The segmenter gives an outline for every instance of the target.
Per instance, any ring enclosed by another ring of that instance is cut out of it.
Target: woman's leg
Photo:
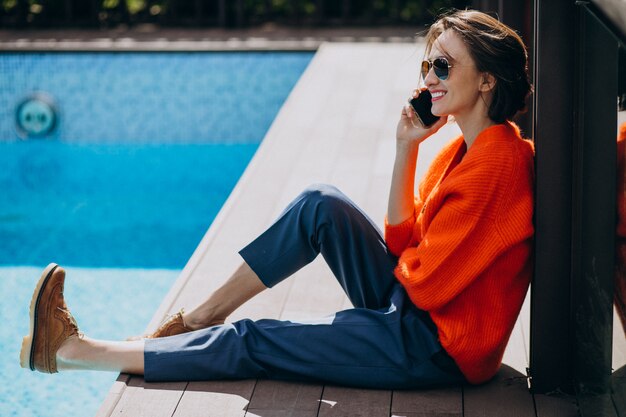
[[[412,388],[463,382],[463,377],[451,358],[445,354],[438,340],[436,328],[427,314],[413,306],[401,285],[397,284],[392,291],[389,308],[376,310],[358,308],[346,310],[321,320],[309,320],[302,322],[270,320],[245,320],[166,338],[145,340],[145,377],[147,381],[203,380],[261,378],[325,382],[335,384],[384,389]]]
[[[374,309],[388,307],[389,292],[396,281],[392,273],[397,261],[389,252],[381,234],[375,225],[357,206],[335,187],[324,185],[315,185],[306,190],[296,198],[264,233],[239,252],[245,261],[223,286],[218,289],[203,303],[184,314],[185,325],[194,330],[221,323],[240,305],[268,287],[272,287],[312,261],[321,253],[354,306]]]
[[[321,252],[355,306],[361,307],[380,308],[388,305],[388,294],[395,281],[392,274],[394,263],[393,257],[389,255],[383,240],[375,226],[359,209],[334,187],[320,186],[306,191],[291,204],[271,228],[241,251],[245,260],[254,264],[252,269],[245,262],[229,280],[202,305],[191,311],[191,327],[201,327],[221,321],[241,304],[265,288],[275,284],[310,262]],[[139,342],[108,342],[70,336],[65,331],[72,326],[67,320],[53,317],[37,318],[36,314],[31,316],[31,333],[25,339],[21,354],[21,365],[46,372],[55,372],[57,353],[61,369],[98,369],[141,373],[143,369],[141,353],[143,345]],[[62,293],[65,272],[55,266],[52,270],[46,270],[35,292],[41,292],[50,275],[59,285],[47,285],[47,288],[55,288],[49,302],[58,306],[51,309],[41,308],[47,311],[66,311]],[[41,335],[41,327],[59,327],[61,343],[52,347]],[[39,331],[34,321],[42,321]],[[256,268],[262,272],[262,279],[257,275]]]
[[[354,306],[374,309],[388,307],[390,290],[396,282],[393,272],[397,261],[389,252],[381,234],[375,225],[357,206],[335,187],[326,185],[315,185],[306,190],[292,202],[272,226],[240,252],[245,261],[267,287],[272,287],[312,261],[321,253],[340,284],[352,302]]]
[[[85,337],[80,331],[65,302],[64,295],[65,273],[64,269],[55,264],[50,264],[43,272],[35,287],[31,301],[29,313],[30,317],[29,334],[23,338],[20,354],[20,366],[45,373],[55,373],[59,370],[78,369],[103,370],[144,374],[144,340],[129,342],[112,342],[95,340]]]
[[[129,373],[143,375],[144,371],[144,340],[116,342],[92,339],[84,336],[80,337],[75,336],[67,339],[59,348],[56,355],[57,370],[91,370],[108,371]]]
[[[204,328],[218,324],[222,324],[231,313],[248,300],[267,288],[252,269],[244,262],[240,266],[226,282],[214,292],[202,303],[189,311],[184,313],[184,320],[185,326],[193,330]]]

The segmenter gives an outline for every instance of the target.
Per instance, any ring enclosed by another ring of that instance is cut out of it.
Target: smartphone
[[[436,116],[431,113],[432,101],[431,102],[432,97],[428,89],[420,92],[419,96],[410,100],[410,104],[423,126],[427,128],[433,125],[441,117]]]

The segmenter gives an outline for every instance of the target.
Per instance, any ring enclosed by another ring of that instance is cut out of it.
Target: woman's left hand
[[[438,131],[447,121],[447,116],[440,117],[440,119],[428,128],[424,127],[417,116],[408,101],[402,109],[401,117],[397,126],[396,138],[398,143],[404,145],[419,144],[427,138]],[[420,90],[417,89],[413,91],[412,99],[419,96]]]

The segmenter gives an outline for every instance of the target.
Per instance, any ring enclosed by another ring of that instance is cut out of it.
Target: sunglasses
[[[449,76],[449,70],[452,66],[445,57],[441,57],[433,60],[424,60],[421,65],[421,74],[424,80],[426,78],[431,69],[433,69],[436,76],[441,80],[446,80]]]

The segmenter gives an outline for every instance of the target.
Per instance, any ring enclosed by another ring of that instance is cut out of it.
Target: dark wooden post
[[[615,412],[609,395],[611,367],[615,218],[616,144],[616,107],[618,43],[589,2],[580,2],[539,0],[536,4],[535,82],[536,88],[534,137],[536,145],[537,189],[536,220],[536,269],[532,289],[531,314],[531,365],[532,388],[538,393],[558,390],[576,392],[582,415],[614,416]]]
[[[558,390],[571,392],[573,376],[571,344],[572,340],[571,302],[572,189],[573,185],[572,170],[575,103],[576,99],[575,50],[572,44],[576,38],[576,6],[571,0],[536,0],[534,10],[535,34],[534,57],[535,69],[534,122],[533,135],[536,147],[535,272],[531,290],[530,365],[531,386],[534,391],[543,393]]]
[[[577,115],[575,137],[576,155],[574,169],[575,182],[573,234],[572,314],[574,351],[572,359],[577,392],[580,397],[608,393],[610,389],[610,379],[612,364],[612,338],[614,251],[616,203],[616,152],[618,43],[611,33],[605,28],[592,5],[581,3],[578,29],[577,74]],[[603,415],[609,416],[609,410],[602,410]],[[607,406],[612,409],[609,398]]]

